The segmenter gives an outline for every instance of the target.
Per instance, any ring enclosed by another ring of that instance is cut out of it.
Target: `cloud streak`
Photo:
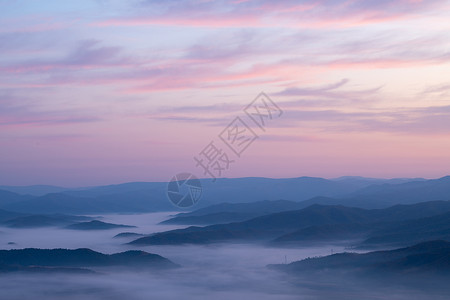
[[[369,132],[404,133],[413,135],[434,134],[440,135],[445,134],[450,134],[450,105],[401,108],[370,108],[348,109],[348,100],[352,103],[356,101],[364,103],[379,98],[373,98],[374,94],[380,98],[384,97],[379,94],[381,87],[365,90],[352,90],[340,91],[339,89],[347,84],[348,80],[344,79],[338,82],[319,87],[311,88],[286,89],[273,95],[273,99],[282,96],[306,96],[310,99],[305,100],[277,101],[280,106],[284,108],[286,113],[275,125],[278,129],[283,128],[316,128],[320,132]],[[218,105],[200,106],[187,106],[161,110],[152,115],[153,119],[169,121],[174,120],[182,122],[201,123],[206,123],[212,126],[223,126],[232,113],[237,114],[243,108],[236,104],[223,103]],[[203,117],[206,114],[215,117]],[[268,140],[277,140],[273,138]]]
[[[230,1],[173,1],[169,2],[145,1],[135,8],[135,13],[130,16],[110,19],[97,23],[101,26],[129,26],[154,25],[209,27],[282,27],[307,28],[312,27],[321,28],[329,26],[348,27],[358,26],[408,18],[419,12],[426,11],[440,7],[447,7],[445,3],[438,1],[411,1],[407,0],[395,1],[349,1],[345,2],[334,0],[310,1],[287,1],[275,2],[266,0],[250,1]]]

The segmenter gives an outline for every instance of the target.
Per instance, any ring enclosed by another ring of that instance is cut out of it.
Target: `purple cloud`
[[[393,1],[351,1],[329,0],[315,1],[311,0],[297,1],[292,0],[280,1],[259,0],[255,1],[236,1],[232,0],[224,1],[165,1],[165,2],[149,0],[140,2],[134,9],[134,13],[129,16],[108,20],[103,25],[113,24],[118,25],[157,24],[212,27],[210,26],[227,27],[295,26],[304,27],[313,26],[320,27],[331,24],[345,27],[404,18],[415,13],[446,6],[440,1],[435,0],[429,1],[411,1],[407,0]]]

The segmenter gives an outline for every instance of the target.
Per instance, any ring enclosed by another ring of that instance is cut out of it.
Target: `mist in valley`
[[[158,254],[169,259],[182,267],[169,270],[139,270],[110,267],[100,268],[92,268],[97,274],[48,274],[20,273],[0,275],[1,299],[125,299],[172,299],[182,297],[186,299],[330,299],[346,299],[364,296],[364,299],[383,299],[383,295],[389,294],[391,299],[425,299],[425,294],[412,293],[410,289],[398,287],[388,291],[381,286],[374,286],[338,278],[294,278],[278,271],[267,268],[267,265],[288,263],[310,257],[324,256],[345,250],[342,244],[289,248],[268,247],[262,244],[230,243],[203,245],[159,246],[146,246],[126,245],[134,237],[113,238],[117,234],[123,232],[132,232],[146,234],[179,228],[179,226],[158,225],[158,223],[168,218],[171,213],[153,213],[130,215],[104,215],[95,217],[107,222],[137,226],[135,228],[83,231],[53,228],[19,229],[1,228],[0,238],[3,249],[47,248],[87,248],[104,253],[117,253],[133,249]],[[438,293],[435,298],[439,299]]]

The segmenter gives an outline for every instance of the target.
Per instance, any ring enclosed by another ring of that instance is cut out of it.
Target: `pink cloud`
[[[187,1],[178,1],[176,5],[166,4],[157,4],[153,1],[146,1],[150,7],[155,5],[159,8],[146,13],[145,6],[141,6],[134,15],[105,20],[94,24],[98,26],[128,26],[151,25],[210,27],[306,27],[324,27],[328,26],[351,27],[409,18],[419,12],[446,5],[439,1],[411,1],[407,0],[399,1],[341,1],[333,0],[311,1],[280,1],[280,2],[262,0],[258,1],[234,1],[200,2],[194,3]]]
[[[99,46],[99,41],[93,40],[83,40],[69,53],[65,57],[53,59],[34,59],[16,64],[13,63],[8,65],[0,66],[0,71],[12,73],[35,72],[49,71],[55,69],[95,69],[101,67],[113,67],[129,65],[130,59],[123,56],[119,47],[105,47]]]

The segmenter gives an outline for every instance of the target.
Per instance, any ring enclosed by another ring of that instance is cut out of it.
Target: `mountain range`
[[[348,276],[349,274],[359,276],[371,276],[376,275],[386,276],[395,275],[400,277],[413,274],[425,277],[435,275],[442,275],[448,278],[450,274],[450,242],[441,240],[434,240],[421,243],[408,247],[392,250],[375,251],[361,254],[345,252],[322,257],[318,257],[310,258],[288,264],[268,265],[272,268],[293,274],[312,276],[317,275],[324,276],[325,274],[337,276]]]
[[[201,180],[203,191],[201,199],[193,209],[199,209],[219,203],[248,203],[266,200],[285,200],[302,203],[299,208],[306,207],[312,204],[338,204],[355,207],[368,208],[381,208],[401,203],[407,204],[435,200],[450,200],[450,177],[444,177],[440,179],[428,180],[418,178],[406,179],[378,179],[358,177],[343,177],[335,179],[328,179],[308,177],[277,179],[249,177],[251,178],[219,179],[215,182],[205,179]],[[163,182],[134,182],[123,184],[69,189],[49,186],[12,187],[3,185],[0,190],[0,209],[33,214],[47,214],[58,213],[67,214],[126,213],[166,211],[175,210],[166,195],[167,183]],[[244,215],[223,215],[223,222],[242,220],[256,215]],[[203,225],[211,221],[203,220]]]
[[[116,224],[108,223],[97,220],[91,220],[93,221],[75,223],[67,226],[65,228],[69,229],[78,230],[105,230],[119,228],[135,228],[136,226],[125,225],[121,224]]]
[[[135,250],[112,254],[104,254],[86,248],[82,248],[73,250],[67,249],[45,249],[25,248],[27,249],[7,250],[0,250],[0,272],[25,271],[45,271],[52,270],[70,272],[80,272],[87,268],[110,267],[120,267],[134,269],[165,269],[178,267],[178,265],[159,255]]]
[[[225,224],[218,224],[201,227],[195,226],[153,234],[134,240],[131,244],[147,244],[151,245],[170,244],[203,244],[230,241],[272,240],[271,245],[279,245],[291,243],[304,243],[314,241],[348,240],[357,238],[362,240],[367,239],[366,245],[370,245],[370,238],[386,235],[397,231],[399,239],[401,234],[408,234],[408,228],[414,233],[414,229],[423,227],[424,222],[430,224],[429,231],[424,231],[424,235],[433,233],[433,238],[447,238],[447,226],[443,226],[445,222],[445,213],[450,211],[450,201],[431,201],[422,203],[407,205],[397,205],[382,209],[366,209],[333,205],[321,205],[315,204],[306,208],[269,214],[244,221]],[[398,241],[407,242],[422,240],[409,237]],[[385,238],[380,238],[377,243],[381,244],[390,242]]]

